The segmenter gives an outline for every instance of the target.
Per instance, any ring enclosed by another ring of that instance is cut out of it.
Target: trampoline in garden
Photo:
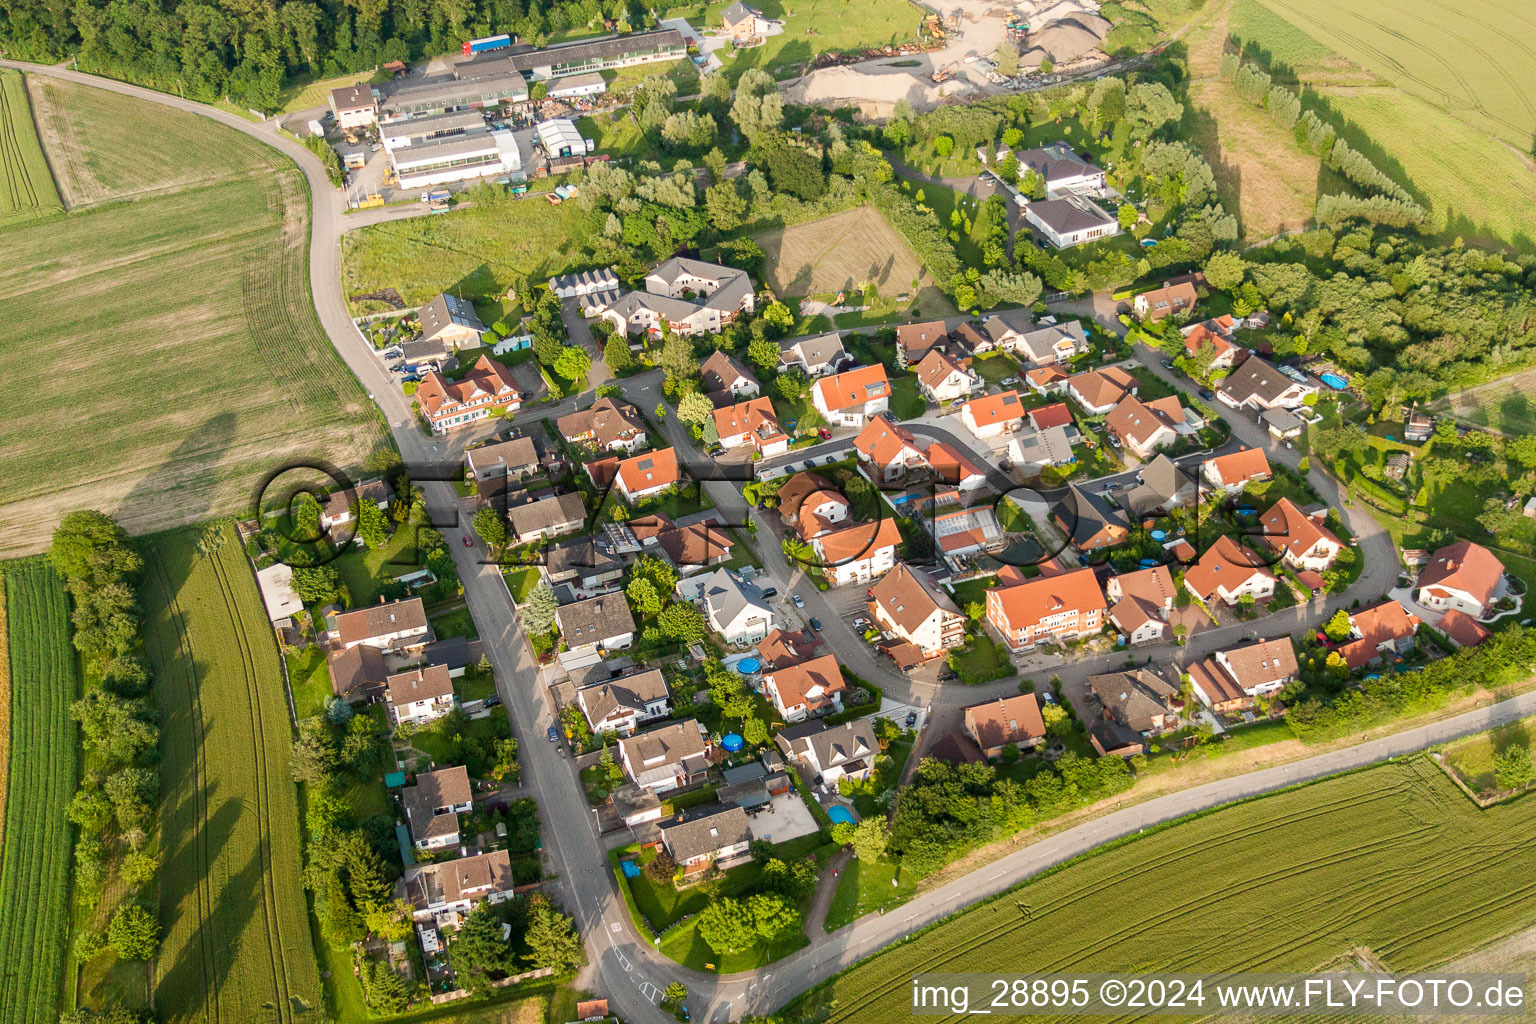
[[[850,810],[846,807],[840,804],[833,804],[827,808],[827,815],[834,824],[843,823],[852,825],[856,823],[856,819]]]
[[[736,669],[740,674],[749,675],[757,673],[761,667],[761,662],[756,658],[746,658],[736,663]]]
[[[1336,391],[1341,391],[1346,389],[1348,385],[1347,379],[1335,373],[1323,373],[1319,378],[1323,384]]]
[[[724,750],[733,753],[739,751],[744,747],[745,743],[744,739],[741,735],[733,733],[728,733],[723,736],[721,740],[721,745]]]
[[[626,878],[638,878],[641,874],[641,870],[636,862],[631,859],[625,859],[620,862],[622,872]]]

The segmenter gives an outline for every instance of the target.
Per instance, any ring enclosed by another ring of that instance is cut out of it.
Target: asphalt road
[[[694,1019],[710,1022],[768,1010],[909,932],[1088,849],[1158,822],[1395,756],[1536,713],[1536,692],[1446,720],[1290,764],[1234,777],[1125,808],[1019,850],[884,916],[872,914],[831,935],[818,935],[794,956],[758,971],[722,977],[691,971],[671,962],[640,939],[618,893],[594,819],[568,761],[543,736],[554,715],[497,568],[480,563],[482,548],[463,546],[467,528],[450,485],[427,481],[420,486],[453,551],[466,591],[466,600],[496,671],[498,686],[520,745],[526,786],[540,806],[545,845],[567,908],[575,916],[592,960],[580,983],[607,997],[625,1020],[661,1024],[672,1019],[655,1005],[662,987],[674,979],[687,983]],[[304,171],[312,190],[311,284],[320,321],[340,354],[379,404],[408,463],[420,465],[443,459],[449,446],[428,437],[417,424],[410,406],[351,322],[339,283],[340,233],[374,221],[417,215],[417,209],[390,208],[347,216],[315,157],[271,127],[168,95],[55,67],[0,60],[0,65],[113,91],[211,118],[282,150]],[[1390,538],[1362,511],[1341,505],[1331,481],[1314,471],[1311,481],[1354,529],[1367,568],[1355,586],[1331,599],[1239,626],[1198,633],[1187,649],[1231,643],[1233,630],[1277,636],[1314,623],[1355,598],[1383,593],[1397,573]],[[840,657],[887,688],[889,700],[931,696],[944,705],[976,702],[994,690],[1014,692],[1016,682],[915,693],[921,685],[883,667],[852,633],[830,595],[805,587],[806,614],[819,614]],[[777,554],[771,531],[756,545],[784,595],[799,575]],[[728,515],[750,514],[735,486],[711,481],[708,493]],[[1234,432],[1249,442],[1258,425],[1234,413]],[[649,399],[655,380],[630,379],[634,399]],[[1294,466],[1294,455],[1265,443],[1273,458]],[[684,450],[679,425],[669,418],[664,429]],[[1059,671],[1084,672],[1089,661]],[[1149,647],[1144,652],[1164,656],[1172,652]]]

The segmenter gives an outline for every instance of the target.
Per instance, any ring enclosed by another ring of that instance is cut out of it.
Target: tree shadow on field
[[[156,466],[146,469],[132,490],[113,508],[106,510],[133,533],[142,533],[146,524],[162,527],[169,522],[194,523],[203,521],[215,514],[237,511],[214,506],[216,480],[211,479],[209,462],[218,460],[233,444],[236,434],[235,415],[226,411],[214,414],[201,422]]]
[[[1244,230],[1241,198],[1242,188],[1242,170],[1238,163],[1225,157],[1222,149],[1216,120],[1208,111],[1198,108],[1194,102],[1188,102],[1181,123],[1181,134],[1190,140],[1210,165],[1217,184],[1218,196],[1226,212],[1237,218],[1239,238]]]
[[[242,812],[239,800],[224,800],[207,820],[181,832],[175,849],[168,853],[164,863],[160,915],[163,934],[170,935],[185,915],[199,915],[169,967],[162,960],[155,989],[155,1005],[170,1017],[203,1015],[196,1011],[214,998],[227,979],[240,945],[237,939],[246,922],[259,914],[257,903],[262,897],[262,850],[253,847],[242,870],[231,874],[221,888],[211,893],[206,907],[193,892],[200,883],[220,876],[214,866],[231,839]],[[197,848],[206,845],[206,856]]]

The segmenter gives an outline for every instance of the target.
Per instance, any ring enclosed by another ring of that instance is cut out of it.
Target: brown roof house
[[[660,793],[691,784],[704,776],[708,772],[710,744],[703,728],[696,720],[689,719],[647,730],[619,741],[620,760],[626,772],[636,785]]]
[[[404,600],[370,606],[346,612],[335,613],[327,618],[327,627],[335,644],[344,649],[363,644],[383,650],[408,652],[421,647],[430,639],[427,619],[421,598],[409,598]]]
[[[1138,484],[1122,497],[1122,504],[1132,515],[1141,517],[1186,506],[1193,502],[1197,494],[1197,481],[1177,465],[1165,454],[1160,454],[1143,466],[1138,474]]]
[[[816,380],[812,386],[811,395],[814,408],[832,425],[862,427],[868,419],[878,413],[887,411],[891,390],[883,364],[858,368]]]
[[[900,530],[893,518],[885,517],[876,522],[851,525],[817,537],[812,541],[813,549],[819,558],[824,577],[833,586],[867,583],[888,571],[895,565],[897,552],[903,542]]]
[[[1074,483],[1069,485],[1067,492],[1052,510],[1052,517],[1078,551],[1090,552],[1117,545],[1125,541],[1129,533],[1129,522],[1121,510],[1109,504],[1102,493],[1094,492]]]
[[[571,443],[587,443],[599,450],[632,453],[647,445],[645,422],[637,409],[632,405],[616,401],[610,397],[601,397],[590,408],[560,417],[555,425],[564,438]]]
[[[999,758],[1007,745],[1012,744],[1022,751],[1032,750],[1044,742],[1046,735],[1039,695],[1028,693],[964,708],[963,727],[965,732],[989,760]]]
[[[1127,395],[1137,395],[1140,384],[1130,373],[1117,365],[1078,374],[1067,379],[1065,386],[1066,393],[1091,415],[1106,415]]]
[[[515,883],[508,853],[503,850],[474,856],[407,867],[397,886],[397,896],[413,906],[413,919],[422,923],[434,921],[441,925],[455,924],[483,901],[499,903],[512,897]]]
[[[1111,410],[1105,420],[1106,428],[1123,442],[1127,449],[1141,459],[1148,460],[1160,449],[1177,443],[1184,420],[1183,409],[1175,396],[1151,402],[1143,402],[1135,396],[1127,395]]]
[[[868,603],[870,613],[876,623],[919,649],[925,659],[935,658],[965,643],[965,619],[949,596],[932,583],[925,573],[901,563],[874,585]]]
[[[931,353],[945,350],[950,341],[949,332],[943,320],[902,325],[896,328],[896,346],[898,362],[903,369],[917,366]]]
[[[334,694],[350,702],[370,700],[382,691],[389,674],[385,664],[382,649],[365,644],[358,644],[347,648],[333,646],[326,649],[326,657]]]
[[[468,374],[456,381],[447,380],[435,371],[428,371],[416,393],[416,401],[435,434],[443,434],[485,418],[495,412],[518,410],[524,396],[507,368],[482,355]]]
[[[610,732],[622,736],[629,736],[640,726],[665,717],[671,713],[670,696],[665,679],[659,670],[651,669],[636,674],[600,681],[576,690],[577,701],[595,734]]]
[[[421,725],[445,716],[457,705],[449,669],[446,665],[429,665],[390,675],[386,681],[386,699],[394,725]]]
[[[1218,712],[1229,713],[1244,710],[1252,706],[1255,698],[1275,693],[1298,677],[1298,666],[1290,639],[1282,637],[1273,640],[1261,641],[1217,652],[1210,659],[1190,665],[1188,672],[1194,694],[1204,704]]]
[[[760,385],[755,376],[743,367],[725,351],[717,350],[704,361],[700,368],[700,375],[704,383],[706,392],[720,404],[726,404],[757,396],[760,392]]]
[[[539,470],[539,456],[535,442],[529,437],[519,437],[470,449],[465,452],[465,463],[469,478],[474,481],[494,480],[508,477],[523,478],[534,475]]]
[[[584,529],[587,515],[581,492],[555,495],[508,509],[508,517],[516,543],[520,545],[535,543],[551,538],[578,532]]]
[[[1201,463],[1201,475],[1206,484],[1213,488],[1229,491],[1240,490],[1249,482],[1270,480],[1272,473],[1265,452],[1258,448],[1249,448],[1208,459]]]
[[[485,325],[479,320],[472,303],[457,296],[442,292],[420,309],[417,314],[421,325],[421,340],[440,343],[450,350],[478,347],[481,343],[481,337],[486,331]]]
[[[402,789],[401,794],[407,821],[415,848],[422,850],[440,849],[458,845],[460,838],[458,814],[471,812],[472,806],[472,790],[467,768],[455,766],[417,775],[415,786]]]
[[[394,493],[388,483],[380,479],[371,479],[360,482],[353,487],[333,492],[321,500],[321,527],[326,530],[352,522],[359,502],[368,502],[381,511],[387,511]]]
[[[829,654],[811,660],[772,670],[763,675],[764,692],[780,715],[788,722],[800,721],[812,714],[833,713],[842,709],[841,696],[847,685],[842,676],[837,656]]]
[[[740,806],[717,804],[691,809],[673,820],[659,825],[662,846],[686,875],[696,873],[714,865],[725,866],[751,858],[746,854],[752,835],[746,812]]]
[[[1168,620],[1175,602],[1176,588],[1172,575],[1166,566],[1157,566],[1110,577],[1105,584],[1105,596],[1110,603],[1109,616],[1111,621],[1132,645],[1163,640],[1168,632]]]
[[[1263,529],[1262,539],[1272,550],[1281,553],[1284,562],[1294,569],[1321,572],[1331,567],[1343,547],[1342,543],[1323,523],[1326,510],[1310,516],[1288,498],[1282,498],[1260,516]]]
[[[931,400],[939,404],[965,398],[981,387],[981,380],[969,367],[969,362],[936,350],[929,353],[915,368],[920,390]]]
[[[631,645],[636,627],[623,593],[596,596],[560,606],[556,612],[556,622],[566,649],[560,655],[561,664],[568,669],[585,666],[600,660],[602,652],[626,649]]]
[[[1468,541],[1459,541],[1434,552],[1428,564],[1421,570],[1417,583],[1417,602],[1427,608],[1436,611],[1459,610],[1475,619],[1481,617],[1505,590],[1503,565],[1488,549]]]
[[[1148,668],[1127,670],[1090,676],[1084,681],[1100,705],[1099,713],[1088,727],[1090,741],[1102,757],[1113,753],[1122,756],[1145,752],[1144,740],[1179,727],[1182,704],[1179,688],[1158,671]]]
[[[1255,601],[1266,601],[1274,595],[1278,579],[1266,568],[1263,556],[1239,545],[1229,535],[1223,535],[1199,557],[1197,562],[1185,571],[1184,584],[1191,594],[1208,605],[1216,597],[1232,608],[1237,606],[1244,595],[1252,596]]]
[[[1198,301],[1198,294],[1194,280],[1184,279],[1176,283],[1171,281],[1159,288],[1140,293],[1133,298],[1132,307],[1134,315],[1141,320],[1154,322],[1193,308]]]

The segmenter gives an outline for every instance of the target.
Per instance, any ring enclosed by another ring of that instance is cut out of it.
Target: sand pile
[[[942,98],[965,87],[963,83],[952,81],[937,86],[927,80],[926,72],[919,76],[916,69],[899,69],[861,70],[853,66],[839,66],[815,71],[787,85],[783,90],[787,101],[799,105],[835,106],[856,103],[870,116],[887,116],[898,100],[907,99],[918,110],[930,109]]]

